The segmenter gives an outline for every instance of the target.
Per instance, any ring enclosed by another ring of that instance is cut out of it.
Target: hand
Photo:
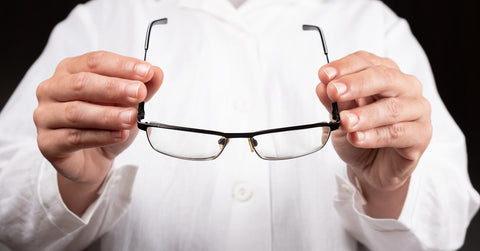
[[[341,159],[347,164],[349,175],[358,179],[370,207],[368,212],[371,216],[386,217],[399,217],[408,188],[409,179],[419,160],[429,143],[432,133],[430,117],[430,104],[422,95],[422,84],[413,76],[402,73],[399,68],[392,60],[384,58],[365,52],[357,52],[321,67],[319,71],[319,77],[322,83],[317,86],[317,94],[324,105],[330,108],[331,102],[338,101],[341,119],[340,128],[332,134],[332,142]],[[384,208],[389,201],[394,208]]]
[[[39,149],[45,157],[57,169],[59,186],[63,198],[68,206],[69,194],[75,197],[71,204],[79,204],[79,193],[84,192],[85,196],[93,199],[96,191],[102,183],[115,157],[130,145],[138,131],[136,127],[136,107],[138,103],[150,98],[159,88],[163,79],[163,74],[160,68],[152,66],[148,63],[138,59],[122,56],[108,52],[98,51],[63,60],[58,66],[53,76],[40,84],[37,90],[38,106],[34,113],[34,120],[37,128]],[[77,206],[72,206],[73,210],[80,214],[90,202]]]

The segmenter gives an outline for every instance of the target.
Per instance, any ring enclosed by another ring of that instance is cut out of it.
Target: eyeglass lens
[[[147,128],[147,136],[152,147],[157,151],[178,158],[196,160],[206,160],[216,158],[223,150],[229,141],[224,137],[216,135],[184,131],[167,128],[153,127]],[[257,135],[250,139],[254,150],[261,158],[266,159],[276,160],[293,158],[303,156],[319,150],[325,145],[330,135],[330,128],[326,126],[324,127],[317,127],[299,130],[295,130],[263,134]]]

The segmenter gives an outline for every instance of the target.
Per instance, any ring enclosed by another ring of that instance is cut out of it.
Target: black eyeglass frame
[[[329,135],[333,131],[338,129],[340,124],[340,117],[337,102],[332,103],[332,110],[331,112],[333,121],[329,122],[323,122],[285,127],[263,130],[253,132],[235,133],[227,133],[218,131],[195,128],[170,125],[156,122],[141,122],[145,117],[144,101],[138,104],[137,125],[140,130],[147,131],[149,127],[155,127],[165,129],[189,132],[214,135],[223,137],[217,142],[223,146],[217,155],[205,158],[193,158],[173,155],[157,150],[149,140],[150,145],[158,152],[172,157],[189,160],[212,160],[217,158],[221,154],[231,138],[248,138],[252,150],[261,158],[267,160],[283,160],[301,157],[318,151],[325,145],[328,139],[325,142],[320,148],[314,149],[310,152],[298,156],[281,158],[274,158],[261,155],[255,148],[257,143],[254,137],[259,135],[273,133],[307,129],[318,127],[329,127],[330,129]],[[146,61],[150,38],[151,30],[154,25],[163,24],[168,24],[168,18],[163,18],[152,21],[149,25],[147,29],[144,47],[145,51],[144,56],[144,61]],[[318,31],[321,39],[324,53],[327,61],[329,64],[328,51],[322,30],[317,26],[305,24],[301,27],[305,30],[314,30]]]

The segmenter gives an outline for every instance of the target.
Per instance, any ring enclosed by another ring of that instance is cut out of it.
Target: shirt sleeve
[[[384,22],[387,26],[385,37],[385,56],[394,60],[403,72],[416,76],[423,85],[423,94],[430,102],[432,109],[432,116],[433,135],[429,146],[426,150],[412,176],[407,197],[401,215],[398,220],[390,219],[375,219],[368,216],[364,213],[362,206],[365,202],[356,186],[350,182],[346,175],[337,178],[338,192],[334,202],[335,207],[340,215],[347,231],[370,250],[388,250],[393,247],[397,250],[454,250],[460,248],[463,244],[467,228],[472,218],[478,210],[480,201],[478,193],[474,189],[468,177],[466,147],[464,135],[448,112],[437,91],[431,69],[426,54],[413,36],[406,21],[397,17],[391,11],[387,9]]]
[[[66,20],[57,25],[51,35],[44,51],[27,73],[3,109],[0,115],[0,130],[2,134],[0,141],[0,241],[15,250],[79,250],[84,248],[112,227],[126,210],[130,202],[132,187],[137,168],[133,166],[113,167],[105,181],[99,197],[87,210],[82,217],[78,217],[65,206],[58,191],[56,171],[38,150],[36,139],[36,130],[32,117],[37,104],[35,92],[38,84],[51,76],[59,62],[64,58],[78,55],[97,49],[95,19],[91,17],[93,10],[101,12],[105,1],[93,1],[85,5],[77,6]]]
[[[100,236],[108,231],[125,212],[130,204],[132,187],[137,170],[137,166],[129,166],[113,167],[106,178],[102,187],[99,192],[99,198],[87,208],[86,212],[80,217],[70,211],[62,201],[57,184],[57,173],[51,164],[43,158],[31,144],[23,144],[21,153],[17,153],[9,162],[12,168],[6,168],[2,169],[0,188],[2,192],[0,199],[0,233],[1,241],[15,250],[80,250],[85,248]]]

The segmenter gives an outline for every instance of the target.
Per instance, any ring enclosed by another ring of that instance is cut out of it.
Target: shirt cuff
[[[57,177],[57,173],[55,169],[48,161],[44,161],[41,167],[37,185],[38,197],[41,204],[50,222],[63,232],[67,234],[72,232],[88,224],[94,215],[103,209],[107,201],[110,203],[119,201],[122,203],[115,203],[126,208],[131,200],[131,193],[138,166],[123,166],[119,168],[111,168],[98,192],[99,196],[87,209],[83,215],[79,217],[68,209],[62,199],[58,188]],[[125,210],[120,210],[117,212],[122,212]]]
[[[415,183],[412,179],[411,181],[408,194],[399,219],[381,219],[373,218],[367,215],[366,214],[363,207],[366,202],[359,188],[359,186],[352,184],[348,178],[338,175],[336,176],[337,186],[337,195],[334,200],[335,206],[341,215],[345,217],[350,218],[351,222],[357,222],[359,226],[353,228],[362,228],[366,227],[372,230],[381,232],[396,231],[409,231],[408,224],[411,218],[413,202],[410,202],[417,196],[413,196],[416,192],[411,189],[416,186],[411,184]]]

